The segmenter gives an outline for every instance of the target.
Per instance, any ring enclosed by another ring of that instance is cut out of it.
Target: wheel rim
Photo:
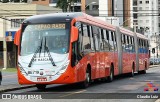
[[[86,80],[88,84],[90,80],[89,73],[86,73]]]
[[[111,70],[110,77],[111,81],[113,78],[113,74]]]
[[[132,67],[132,76],[134,76],[134,72]]]

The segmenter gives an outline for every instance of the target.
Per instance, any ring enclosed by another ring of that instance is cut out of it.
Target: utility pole
[[[3,16],[4,20],[3,18],[3,55],[4,69],[8,68],[7,67],[7,46],[5,37],[6,35],[6,23],[7,23],[5,19],[5,16]]]

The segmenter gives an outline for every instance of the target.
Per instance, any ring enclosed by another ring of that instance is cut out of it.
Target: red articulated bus
[[[145,73],[148,68],[149,62],[149,58],[148,54],[149,52],[149,48],[148,39],[144,35],[130,31],[120,27],[116,27],[112,25],[88,15],[80,12],[78,13],[58,13],[52,14],[38,15],[30,17],[23,22],[20,30],[16,34],[14,43],[18,46],[18,80],[20,84],[36,84],[38,89],[45,89],[46,85],[53,84],[61,84],[80,83],[84,88],[88,86],[91,81],[97,79],[101,78],[106,79],[111,82],[114,76],[126,73],[129,73],[130,76],[134,76],[134,72]]]

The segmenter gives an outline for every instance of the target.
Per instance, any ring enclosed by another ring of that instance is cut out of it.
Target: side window
[[[99,32],[97,27],[93,26],[92,29],[94,38],[95,46],[95,50],[98,51],[99,51]]]
[[[103,51],[104,49],[103,40],[104,38],[103,33],[103,29],[99,29],[99,33],[100,37],[99,42],[100,40],[100,50]]]
[[[117,33],[113,32],[114,44],[114,50],[117,51],[117,45],[116,34]]]
[[[133,50],[132,41],[132,37],[130,35],[129,38],[129,50],[132,54]]]
[[[108,41],[109,37],[109,34],[107,30],[103,30],[104,40],[103,38],[104,49],[105,51],[109,51],[110,50],[109,47],[109,39]]]
[[[90,36],[91,48],[92,51],[95,51],[94,41],[93,37],[94,37],[92,30],[92,26],[89,26]]]
[[[142,53],[144,53],[144,40],[142,38],[141,42],[142,40]]]
[[[82,50],[84,53],[88,53],[91,49],[90,39],[89,34],[88,30],[89,32],[89,30],[86,24],[81,25],[84,27],[82,27],[83,31],[82,29],[83,33],[83,37]]]
[[[125,35],[125,52],[129,52],[129,48],[128,43],[129,45],[128,35]]]
[[[75,26],[78,28],[79,32],[78,43],[77,41],[78,45],[77,43],[78,47],[77,48],[80,54],[82,51],[82,40],[83,42],[82,35],[83,35],[82,32],[82,26],[81,22],[76,22]]]
[[[125,36],[126,35],[122,34],[122,48],[124,53],[125,51],[125,47],[126,41]]]
[[[135,44],[134,37],[132,37],[132,45],[133,47],[132,51],[135,52]]]
[[[114,37],[113,36],[113,32],[109,31],[109,39],[110,51],[114,51],[114,45],[113,41]]]

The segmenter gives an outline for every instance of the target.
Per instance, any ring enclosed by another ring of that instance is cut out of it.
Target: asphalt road
[[[150,93],[152,94],[156,93],[160,93],[160,90],[156,91],[158,92],[144,91],[144,89],[148,87],[148,84],[152,83],[154,86],[160,89],[160,80],[159,82],[160,76],[160,68],[158,67],[154,67],[156,68],[150,68],[147,72],[147,74],[135,74],[135,76],[134,77],[120,76],[116,77],[114,81],[110,83],[106,83],[102,81],[98,81],[93,83],[86,89],[82,89],[77,87],[77,85],[48,85],[46,90],[41,91],[36,89],[37,88],[31,88],[13,91],[9,92],[10,93],[19,93],[17,94],[26,93],[33,93],[40,94],[40,93],[49,97],[49,96],[57,102],[72,101],[77,101],[81,102],[85,101],[90,102],[90,101],[95,102],[99,101],[102,102],[136,102],[154,102],[157,100],[155,99],[119,99],[122,97],[126,96],[126,98],[132,97],[130,96],[136,94],[135,98],[138,95]],[[30,100],[30,102],[38,102],[45,101],[49,102],[54,100]],[[106,97],[108,98],[108,96],[113,99],[105,99]],[[7,102],[10,100],[3,100],[0,102],[4,101],[8,101]],[[89,97],[94,98],[88,100]],[[105,94],[107,93],[114,93],[112,94]],[[85,100],[80,98],[84,98],[85,96]],[[69,98],[71,99],[66,99]],[[78,99],[73,99],[76,98]]]

